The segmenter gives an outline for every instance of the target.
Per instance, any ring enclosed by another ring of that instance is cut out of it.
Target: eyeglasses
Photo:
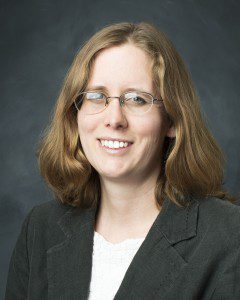
[[[103,92],[93,91],[87,91],[85,92],[81,92],[77,97],[74,102],[76,108],[79,112],[80,109],[84,111],[85,114],[90,115],[96,114],[100,113],[105,110],[109,103],[110,103],[109,98],[118,98],[121,106],[125,110],[131,114],[138,115],[142,115],[150,111],[151,107],[155,104],[159,106],[162,104],[163,100],[154,98],[150,93],[138,91],[129,91],[124,93],[119,97],[107,97]]]

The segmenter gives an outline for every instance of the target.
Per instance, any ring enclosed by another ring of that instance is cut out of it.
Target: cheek
[[[77,119],[78,125],[78,130],[80,138],[80,140],[82,136],[85,136],[93,132],[97,126],[97,121],[90,117],[84,115],[79,112],[78,113]]]
[[[144,151],[143,156],[145,157],[146,161],[155,161],[155,165],[161,157],[162,148],[164,143],[164,141],[166,134],[166,124],[163,119],[159,118],[154,119],[154,118],[148,122],[145,123],[145,126],[141,126],[142,128],[142,135],[144,143],[144,148],[143,146]]]
[[[164,139],[166,131],[165,124],[163,120],[159,118],[154,119],[154,118],[148,120],[144,120],[144,122],[140,123],[139,121],[138,125],[139,124],[136,128],[136,130],[139,134],[140,135],[148,140],[152,143],[157,143],[161,140]]]

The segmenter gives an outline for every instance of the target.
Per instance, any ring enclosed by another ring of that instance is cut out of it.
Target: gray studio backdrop
[[[150,21],[167,33],[184,59],[192,75],[201,103],[201,107],[206,117],[210,129],[226,154],[227,162],[225,177],[226,187],[232,194],[239,195],[240,167],[240,142],[239,127],[240,105],[239,97],[240,87],[239,83],[240,45],[239,1],[210,0],[206,1],[171,1],[167,0],[145,1],[79,1],[55,0],[51,1],[23,0],[0,0],[0,25],[1,37],[0,42],[1,56],[0,78],[1,98],[0,117],[1,147],[0,152],[1,162],[0,243],[0,299],[3,299],[10,257],[24,218],[33,206],[52,199],[52,195],[39,175],[35,153],[37,140],[47,124],[63,80],[76,52],[85,40],[102,27],[113,22],[128,21]]]

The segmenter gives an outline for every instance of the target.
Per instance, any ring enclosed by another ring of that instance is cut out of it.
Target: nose
[[[124,113],[124,107],[121,107],[119,97],[109,97],[108,100],[108,104],[104,112],[105,116],[105,125],[108,126],[115,128],[120,127],[118,126],[125,127],[127,126],[127,122],[126,117]]]

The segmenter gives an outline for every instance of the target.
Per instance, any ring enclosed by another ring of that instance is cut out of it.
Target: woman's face
[[[77,118],[79,135],[84,152],[89,162],[96,170],[102,178],[117,180],[143,179],[148,178],[154,172],[159,172],[162,145],[166,135],[172,136],[168,126],[166,116],[158,105],[153,105],[150,111],[141,116],[132,115],[123,111],[117,98],[109,98],[110,102],[107,108],[100,113],[93,115],[86,115],[83,110],[79,110]],[[131,44],[124,44],[124,45],[112,47],[101,51],[96,58],[86,90],[91,90],[96,86],[105,86],[107,90],[107,96],[120,96],[127,88],[134,88],[141,91],[145,91],[154,94],[151,72],[151,60],[143,50]],[[101,146],[100,139],[106,137],[134,142],[131,146],[117,153],[112,153],[107,149]]]

